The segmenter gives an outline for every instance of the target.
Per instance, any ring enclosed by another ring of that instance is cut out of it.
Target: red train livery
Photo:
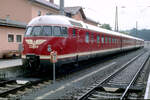
[[[41,16],[33,19],[29,22],[23,42],[23,48],[22,57],[27,66],[36,69],[39,67],[42,68],[51,68],[50,55],[51,51],[56,51],[58,60],[57,64],[58,66],[62,64],[84,60],[94,57],[101,56],[117,52],[133,49],[143,47],[144,41],[144,40],[130,36],[123,34],[111,31],[94,26],[78,21],[75,20],[64,16],[56,15],[50,15],[48,16]]]

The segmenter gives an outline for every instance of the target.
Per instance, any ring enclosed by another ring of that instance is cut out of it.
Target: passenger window
[[[62,27],[62,34],[65,36],[67,36],[68,32],[67,33],[67,28],[66,27]]]
[[[109,42],[111,45],[111,37],[109,37]]]
[[[77,30],[73,29],[73,36],[76,36],[76,31]]]
[[[105,35],[105,43],[107,43],[107,37]]]
[[[92,44],[94,41],[94,35],[95,34],[91,33],[91,40]]]
[[[97,35],[97,43],[100,43],[100,37],[101,36]]]
[[[27,27],[26,31],[25,36],[31,36],[32,28],[33,27]]]
[[[104,36],[102,36],[101,41],[103,45],[104,42]]]
[[[42,27],[40,26],[35,26],[34,28],[33,26],[32,35],[35,36],[40,36],[41,31]]]
[[[86,36],[85,41],[87,43],[89,43],[89,34],[90,33],[86,32]]]
[[[45,26],[43,27],[42,36],[52,36],[52,27],[50,26]]]
[[[115,39],[114,37],[112,42],[115,43]]]
[[[54,36],[62,36],[61,32],[61,28],[58,26],[54,26],[53,33]]]

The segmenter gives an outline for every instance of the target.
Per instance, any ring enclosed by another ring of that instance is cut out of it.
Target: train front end
[[[65,41],[66,37],[65,36],[65,32],[67,32],[67,28],[65,27],[63,27],[57,24],[51,24],[52,22],[48,19],[52,19],[51,18],[43,16],[44,17],[39,17],[34,19],[28,24],[24,38],[23,43],[23,49],[22,56],[23,62],[25,67],[32,71],[39,70],[52,70],[52,64],[50,60],[51,57],[50,56],[51,52],[55,51],[59,55],[63,53],[61,49],[63,48],[63,44],[65,43],[61,41]],[[62,33],[64,33],[63,35],[62,37]],[[59,64],[58,62],[57,64]]]

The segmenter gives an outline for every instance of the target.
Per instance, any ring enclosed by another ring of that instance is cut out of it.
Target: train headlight
[[[50,52],[52,51],[51,46],[52,45],[48,45],[47,51]]]

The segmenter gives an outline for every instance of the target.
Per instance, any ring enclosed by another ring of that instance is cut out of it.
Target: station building
[[[0,58],[7,56],[9,56],[13,54],[13,52],[17,52],[18,51],[20,46],[19,46],[22,42],[25,31],[26,26],[27,24],[32,18],[43,15],[58,15],[60,11],[58,5],[54,4],[54,0],[48,0],[50,1],[42,0],[2,0],[0,4],[0,43],[1,43],[0,50]],[[65,10],[65,15],[74,19],[83,21],[86,23],[91,24],[96,26],[99,24],[95,21],[91,20],[85,15],[83,10],[82,7],[65,7],[64,12]]]

